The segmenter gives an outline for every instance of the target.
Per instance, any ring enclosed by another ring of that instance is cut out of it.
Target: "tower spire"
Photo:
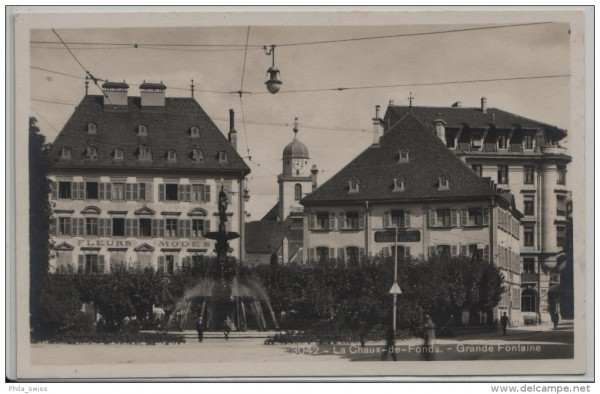
[[[413,99],[416,97],[413,97],[412,92],[411,91],[409,94],[408,101],[409,99],[409,107],[413,108],[412,107]]]
[[[86,97],[88,94],[89,82],[89,78],[86,74],[85,81],[85,93]]]
[[[191,82],[191,98],[194,98],[194,90],[195,86],[194,84],[194,80],[192,77]]]
[[[294,125],[293,130],[296,137],[297,133],[299,130],[298,125],[299,127],[298,117],[295,117],[293,125]]]

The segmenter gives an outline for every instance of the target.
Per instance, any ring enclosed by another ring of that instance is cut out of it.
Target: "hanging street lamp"
[[[276,45],[271,45],[269,51],[264,45],[265,54],[272,56],[272,65],[267,71],[269,79],[265,83],[269,92],[273,94],[277,93],[279,91],[283,81],[280,80],[278,75],[280,71],[275,65],[275,49]]]

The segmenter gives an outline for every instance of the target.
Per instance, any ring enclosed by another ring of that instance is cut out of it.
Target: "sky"
[[[505,81],[306,92],[292,92],[301,89],[313,89],[430,83],[570,74],[569,24],[552,23],[481,30],[303,45],[284,45],[319,41],[432,32],[490,26],[481,24],[463,25],[406,25],[362,27],[301,26],[283,27],[206,27],[83,29],[56,29],[61,38],[68,44],[78,61],[97,78],[136,84],[163,81],[168,97],[189,97],[192,77],[196,86],[195,98],[225,135],[228,131],[229,108],[235,109],[239,151],[253,172],[247,177],[251,198],[246,207],[253,220],[259,220],[277,201],[277,174],[281,173],[283,148],[293,139],[293,120],[298,117],[299,127],[298,138],[309,148],[310,162],[319,168],[320,185],[371,144],[374,107],[381,104],[383,114],[390,99],[397,105],[406,105],[412,92],[414,106],[450,106],[458,100],[465,107],[479,107],[481,97],[487,97],[487,105],[570,130],[570,77]],[[30,113],[38,119],[38,127],[52,142],[83,97],[85,72],[51,30],[31,30]],[[261,46],[276,44],[275,65],[281,70],[282,90],[274,95],[267,92],[264,82],[271,60]],[[137,86],[130,86],[129,95],[140,95]],[[91,84],[89,94],[100,94],[100,90]],[[240,45],[197,47],[192,45]],[[239,97],[238,90],[250,92]],[[54,43],[36,43],[32,41],[49,41]],[[249,50],[243,50],[247,39]]]

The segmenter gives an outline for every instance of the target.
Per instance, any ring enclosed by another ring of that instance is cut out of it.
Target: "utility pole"
[[[395,228],[395,241],[394,245],[395,249],[394,254],[394,282],[389,292],[389,293],[393,295],[393,320],[392,325],[394,333],[396,332],[396,322],[397,318],[396,317],[397,313],[396,309],[397,295],[402,293],[400,288],[398,284],[398,228],[398,221]]]

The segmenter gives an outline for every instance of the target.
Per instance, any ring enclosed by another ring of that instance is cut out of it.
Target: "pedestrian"
[[[198,334],[198,338],[199,342],[202,342],[203,340],[203,333],[202,322],[202,318],[200,317],[198,317],[196,324],[196,329]]]
[[[231,329],[228,319],[226,319],[223,324],[223,330],[225,339],[228,340]]]
[[[435,341],[435,330],[436,326],[429,315],[424,315],[424,324],[423,328],[424,336],[424,343],[422,351],[424,358],[428,361],[432,360],[435,351],[434,347]]]
[[[366,321],[362,319],[360,319],[358,323],[358,327],[359,339],[361,344],[361,348],[365,346],[365,341],[368,331],[368,325]]]
[[[504,337],[507,333],[507,327],[509,322],[509,318],[507,316],[506,312],[504,312],[503,315],[500,320],[502,327]]]
[[[559,320],[559,316],[558,312],[554,312],[552,315],[552,321],[554,325],[554,329],[557,329]]]
[[[391,354],[393,361],[397,361],[395,345],[395,333],[392,327],[388,327],[386,330],[386,344],[381,357],[381,361],[383,361],[387,359],[388,354]]]

